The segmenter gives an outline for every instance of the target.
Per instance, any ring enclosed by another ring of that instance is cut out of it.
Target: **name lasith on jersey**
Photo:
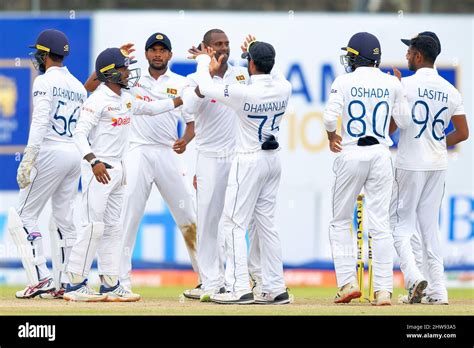
[[[418,96],[422,98],[426,98],[432,100],[440,101],[448,103],[448,94],[441,91],[437,91],[435,90],[418,88]]]

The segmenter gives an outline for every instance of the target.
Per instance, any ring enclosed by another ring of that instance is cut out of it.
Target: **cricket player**
[[[368,230],[372,237],[373,245],[373,259],[374,305],[390,305],[393,288],[393,241],[389,223],[389,209],[393,178],[391,158],[389,147],[392,143],[389,134],[390,116],[400,128],[406,128],[409,124],[408,104],[400,82],[396,77],[382,73],[378,67],[381,60],[381,48],[378,39],[370,33],[361,32],[352,36],[347,46],[342,48],[348,54],[341,56],[341,60],[348,74],[337,77],[332,85],[329,99],[324,112],[324,122],[328,135],[330,150],[339,154],[334,161],[333,170],[335,177],[333,186],[332,203],[333,216],[329,228],[329,235],[339,290],[335,298],[334,303],[347,303],[362,295],[356,279],[356,260],[353,235],[350,228],[357,196],[364,190],[368,220]],[[342,137],[336,133],[337,117],[342,114]]]
[[[186,290],[183,294],[186,298],[197,299],[206,302],[210,300],[210,295],[223,290],[225,285],[224,274],[224,249],[225,239],[220,222],[224,205],[225,193],[236,142],[236,115],[234,110],[224,103],[211,96],[197,95],[194,90],[197,83],[197,72],[188,76],[188,83],[192,88],[186,89],[184,94],[185,102],[184,108],[191,114],[195,115],[195,141],[197,153],[196,168],[197,198],[197,256],[202,284],[194,289]],[[203,36],[203,41],[206,46],[211,47],[216,51],[216,58],[222,61],[212,78],[215,82],[222,85],[245,85],[248,81],[248,74],[246,68],[233,66],[228,61],[230,53],[229,40],[226,34],[220,29],[211,29]]]
[[[91,302],[99,301],[124,302],[138,301],[140,296],[123,287],[119,280],[120,246],[122,235],[120,219],[126,176],[123,158],[128,145],[128,137],[132,115],[139,114],[152,116],[169,111],[182,104],[181,98],[167,99],[147,102],[133,98],[129,93],[123,93],[123,89],[134,86],[139,78],[139,69],[128,70],[128,66],[137,62],[129,58],[127,50],[116,48],[108,48],[99,54],[96,60],[95,72],[99,81],[103,82],[85,102],[82,108],[75,135],[75,142],[83,159],[81,171],[83,187],[83,207],[82,230],[72,250],[67,267],[70,282],[64,294],[64,300]],[[98,255],[98,269],[102,285],[99,294],[88,286],[87,279],[96,251]]]
[[[444,280],[444,270],[441,246],[439,239],[439,211],[444,193],[447,164],[447,147],[455,145],[467,139],[469,135],[465,112],[461,95],[449,82],[439,76],[434,66],[435,61],[440,52],[439,40],[434,33],[424,32],[411,39],[401,41],[408,46],[406,57],[409,69],[415,71],[414,75],[402,79],[402,84],[406,92],[411,111],[412,121],[409,127],[400,131],[400,137],[395,165],[395,179],[391,207],[391,221],[395,246],[400,259],[400,266],[404,276],[409,303],[436,304],[448,304],[448,295]],[[424,257],[427,266],[426,279],[416,262],[412,247],[412,237],[416,232],[418,222]],[[445,130],[451,120],[456,130],[446,135]]]
[[[277,194],[281,173],[277,135],[280,123],[285,112],[291,92],[291,84],[281,76],[270,75],[275,62],[275,51],[272,45],[259,41],[244,42],[245,51],[241,57],[248,59],[248,70],[250,77],[250,85],[237,84],[223,85],[214,83],[209,71],[211,62],[211,72],[222,63],[223,57],[214,57],[214,50],[203,43],[204,51],[194,48],[189,51],[198,61],[197,75],[198,89],[199,93],[227,105],[235,110],[237,115],[237,131],[236,152],[229,174],[222,219],[224,234],[229,236],[230,241],[227,245],[226,279],[229,274],[232,281],[226,293],[217,293],[210,296],[211,301],[223,304],[247,304],[251,303],[272,304],[282,304],[289,303],[289,297],[284,281],[280,240],[274,222]],[[262,292],[255,297],[250,287],[245,234],[252,218],[255,222],[255,228],[261,248]]]
[[[424,278],[427,279],[427,262],[425,257],[426,251],[424,253],[423,249],[422,236],[421,236],[419,223],[417,221],[417,228],[410,241],[412,249],[418,269],[422,272]],[[434,32],[429,31],[425,31],[418,34],[419,35],[426,35],[432,37],[436,42],[438,46],[438,56],[441,52],[441,45],[440,41],[438,37]],[[404,304],[409,304],[408,295],[399,295],[399,299],[398,302]],[[394,74],[401,81],[402,76],[400,71],[396,68],[393,68]],[[396,131],[397,127],[392,121],[390,127],[390,134]],[[436,69],[435,64],[432,68]]]
[[[43,74],[35,78],[32,91],[33,105],[32,121],[27,146],[16,177],[20,188],[18,207],[9,209],[8,228],[20,252],[22,263],[27,273],[28,285],[25,289],[16,293],[16,298],[31,298],[38,295],[50,297],[62,297],[63,285],[69,281],[63,271],[76,237],[75,227],[73,221],[73,205],[77,191],[80,173],[80,155],[72,139],[81,106],[88,94],[82,85],[68,70],[62,63],[70,52],[69,40],[63,32],[53,29],[48,29],[41,32],[32,48],[36,49],[33,56],[33,64]],[[52,247],[52,254],[61,254],[57,259],[53,259],[53,278],[48,270],[44,253],[42,233],[38,225],[38,218],[45,205],[51,197],[52,203],[53,218],[57,227],[49,237],[56,242]]]
[[[124,213],[123,218],[124,234],[121,248],[120,281],[123,286],[131,289],[132,256],[141,219],[143,215],[153,184],[157,187],[183,236],[195,272],[199,274],[196,258],[196,216],[193,195],[190,187],[191,181],[183,170],[183,164],[178,155],[185,151],[187,144],[194,138],[194,120],[193,115],[186,113],[181,106],[157,117],[150,117],[138,114],[133,116],[130,134],[130,147],[125,156],[125,162],[127,169],[127,185],[125,190]],[[150,66],[141,77],[139,83],[128,90],[134,97],[147,102],[151,101],[179,97],[186,86],[186,78],[174,73],[169,69],[168,64],[172,56],[172,45],[170,40],[164,33],[154,33],[147,40],[145,46],[145,56]],[[177,138],[177,124],[181,117],[187,123],[182,139]],[[85,87],[90,91],[95,90],[99,84],[93,73]]]

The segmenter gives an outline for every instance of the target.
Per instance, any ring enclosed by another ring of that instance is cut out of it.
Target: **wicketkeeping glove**
[[[27,146],[24,152],[23,158],[19,166],[17,173],[17,181],[21,189],[25,188],[31,183],[30,176],[31,170],[35,163],[39,152],[39,148]]]

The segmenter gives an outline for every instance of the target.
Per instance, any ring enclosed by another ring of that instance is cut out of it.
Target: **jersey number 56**
[[[80,106],[78,106],[74,109],[73,113],[69,116],[68,120],[66,120],[66,117],[62,116],[59,115],[59,110],[61,105],[65,105],[66,103],[60,100],[59,99],[56,111],[54,117],[54,119],[59,121],[63,123],[62,127],[63,128],[58,130],[54,124],[53,124],[52,128],[58,135],[62,136],[66,135],[67,136],[72,137],[72,130],[73,132],[72,126],[73,122],[75,124],[77,123],[77,119],[75,117],[76,112],[79,110]]]

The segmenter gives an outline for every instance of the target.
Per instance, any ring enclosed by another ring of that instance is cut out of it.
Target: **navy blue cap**
[[[439,55],[441,52],[441,45],[440,41],[438,37],[434,32],[428,31],[423,31],[425,32],[420,32],[417,37],[423,36],[427,36],[431,38],[435,41],[438,46],[438,50],[437,54]],[[413,39],[401,39],[401,40],[405,45],[410,46],[412,42]]]
[[[354,54],[354,55],[363,57],[367,59],[371,60],[375,62],[380,62],[381,53],[381,49],[379,40],[374,35],[367,32],[360,32],[353,35],[349,41],[347,47],[342,47],[341,49]]]
[[[249,46],[247,51],[242,53],[241,57],[244,59],[251,59],[255,61],[263,62],[265,61],[274,62],[276,54],[274,47],[270,44],[265,42],[259,41],[253,41]]]
[[[172,47],[170,39],[164,34],[162,33],[154,33],[154,34],[150,36],[146,42],[145,49],[146,50],[147,50],[151,47],[156,44],[160,44],[170,51],[172,51]]]
[[[31,45],[28,47],[48,52],[61,56],[65,56],[69,55],[69,41],[66,35],[62,32],[58,30],[54,29],[47,29],[42,31],[37,38],[35,45]]]
[[[102,74],[111,69],[116,69],[133,64],[137,62],[136,60],[130,60],[130,59],[126,51],[118,48],[108,48],[101,52],[97,57],[95,66],[96,74],[102,73]]]

